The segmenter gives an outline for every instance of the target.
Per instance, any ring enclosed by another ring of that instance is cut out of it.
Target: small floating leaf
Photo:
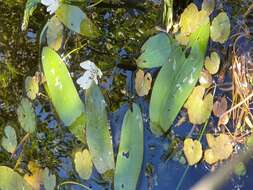
[[[195,87],[192,93],[189,97],[185,105],[185,106],[187,109],[189,117],[190,122],[194,124],[201,124],[205,122],[209,117],[211,113],[213,106],[213,97],[211,93],[210,93],[203,98],[205,92],[205,88],[202,86],[199,86]]]
[[[202,5],[202,10],[206,10],[204,11],[208,12],[209,15],[212,13],[215,7],[215,0],[203,0]]]
[[[138,95],[139,96],[144,96],[148,94],[151,87],[152,79],[152,77],[150,73],[146,73],[144,76],[144,71],[140,70],[138,70],[136,74],[135,83],[135,88]]]
[[[238,176],[244,176],[246,173],[247,172],[245,164],[242,162],[238,162],[240,163],[236,164],[234,171],[234,174]]]
[[[86,90],[85,97],[85,101],[87,117],[86,133],[87,141],[93,163],[99,173],[103,174],[107,173],[107,174],[111,173],[115,166],[114,159],[113,149],[112,145],[112,141],[109,130],[110,130],[110,125],[108,119],[106,108],[106,103],[99,87],[94,83],[93,83],[90,88]]]
[[[222,43],[226,42],[230,34],[230,22],[229,18],[225,12],[221,12],[213,19],[212,24],[210,28],[210,34],[211,38],[213,41]]]
[[[41,0],[27,0],[25,9],[22,23],[22,28],[21,26],[22,31],[26,30],[28,26],[29,21],[29,17],[32,16],[32,15],[34,11],[37,7]]]
[[[79,7],[65,4],[63,4],[57,9],[56,14],[56,15],[61,22],[67,27],[71,30],[78,33],[83,35],[87,37],[93,37],[95,38],[99,36],[100,35],[98,29],[86,15]]]
[[[17,139],[15,130],[11,126],[7,125],[4,130],[5,136],[3,136],[2,141],[2,147],[8,151],[8,152],[13,153],[15,151],[17,144]]]
[[[13,171],[14,170],[10,168],[5,166],[0,166],[0,189],[5,190],[34,190],[33,187],[28,184],[17,172]]]
[[[184,148],[183,146],[184,153],[188,162],[189,165],[191,166],[199,162],[202,157],[202,147],[201,143],[197,140],[193,140],[189,138],[188,138],[184,140]]]
[[[46,167],[43,171],[42,179],[45,190],[54,190],[56,185],[56,176],[52,174],[49,173],[49,169],[47,168]]]
[[[229,158],[229,157],[233,151],[233,147],[230,139],[228,135],[224,134],[221,134],[217,137],[213,137],[213,135],[211,134],[207,134],[207,141],[210,148],[205,151],[205,155],[204,157],[206,162],[210,164],[212,164],[220,160],[224,160]]]
[[[80,177],[86,180],[88,180],[90,177],[92,173],[92,169],[93,165],[92,164],[90,152],[86,149],[82,150],[84,151],[77,151],[75,154],[74,162],[75,164],[75,168]]]
[[[220,57],[216,52],[212,52],[209,58],[208,55],[205,60],[205,68],[210,72],[208,73],[215,74],[218,72],[220,64]]]
[[[35,132],[36,128],[36,118],[34,109],[31,102],[26,98],[22,98],[22,99],[19,106],[17,110],[18,119],[21,126],[27,133],[31,133]]]
[[[121,131],[121,135],[119,149],[117,157],[116,167],[114,181],[114,190],[132,190],[136,189],[140,172],[142,167],[144,143],[143,134],[143,124],[141,112],[139,106],[135,104],[132,105],[132,111],[130,108],[125,114],[123,122]]]
[[[57,53],[53,50],[47,47],[44,47],[42,53],[42,61],[44,73],[47,83],[48,90],[47,91],[56,110],[60,118],[66,126],[69,126],[75,122],[81,115],[84,111],[84,105],[81,100],[79,96],[66,66]],[[86,126],[80,126],[83,128]]]
[[[202,86],[206,88],[210,87],[212,84],[212,78],[211,74],[207,71],[206,70],[202,70],[199,78],[199,82],[201,85]]]
[[[27,97],[31,99],[32,100],[34,100],[36,97],[39,91],[39,87],[38,82],[34,77],[28,76],[27,78],[26,76],[25,85],[25,86]]]
[[[213,110],[213,112],[216,117],[220,117],[227,109],[227,101],[226,97],[223,97],[219,99],[214,103]]]
[[[49,47],[57,51],[58,50],[60,49],[63,41],[63,26],[62,24],[56,16],[54,16],[48,21],[46,37],[47,39],[47,43]]]
[[[179,48],[177,45],[176,41],[165,33],[159,33],[154,36],[150,37],[144,44],[141,49],[141,55],[138,57],[137,62],[137,66],[140,68],[150,68],[159,67],[169,62],[169,59],[173,51],[175,45],[177,49]]]

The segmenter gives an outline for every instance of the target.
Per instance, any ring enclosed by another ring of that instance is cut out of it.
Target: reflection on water
[[[77,53],[72,54],[67,61],[74,80],[82,73],[78,63],[85,60],[90,59],[99,64],[105,74],[101,85],[111,112],[109,113],[113,136],[114,150],[116,152],[119,144],[120,130],[124,115],[133,96],[133,71],[135,71],[134,59],[138,55],[140,47],[148,36],[155,32],[154,28],[159,20],[160,1],[147,1],[139,7],[135,8],[133,4],[129,7],[114,8],[110,7],[106,8],[99,7],[86,13],[101,27],[102,37],[98,40],[89,40],[69,32],[64,33],[66,42],[59,53],[65,53],[86,43],[88,44]],[[23,93],[24,81],[25,77],[33,74],[40,69],[38,38],[39,33],[47,19],[45,10],[41,6],[30,21],[29,30],[21,33],[21,25],[24,7],[24,0],[12,0],[4,1],[0,0],[0,104],[0,138],[3,133],[3,128],[8,122],[16,129],[19,142],[25,134],[19,128],[15,111]],[[57,173],[58,182],[66,180],[71,180],[81,182],[95,189],[111,189],[110,184],[104,184],[100,176],[94,170],[92,177],[88,182],[81,180],[73,169],[72,152],[77,148],[83,146],[66,128],[62,127],[53,111],[48,98],[41,95],[34,103],[37,119],[37,133],[31,137],[25,145],[19,163],[20,173],[27,172],[27,163],[31,160],[37,160],[40,165],[49,168],[52,172]],[[149,189],[175,189],[186,167],[180,164],[178,160],[163,160],[165,154],[170,158],[167,152],[174,150],[170,148],[171,140],[164,138],[155,138],[150,131],[148,123],[148,103],[149,97],[143,98],[138,97],[134,100],[142,107],[145,131],[145,146],[144,161],[138,189],[144,190]],[[187,189],[208,172],[205,165],[201,164],[196,167],[192,167],[189,171],[184,182],[182,189]],[[233,178],[225,189],[242,189],[244,183],[251,188],[249,177],[243,178]],[[14,167],[16,159],[9,160],[10,155],[0,147],[0,165],[7,165]],[[232,15],[242,14],[245,10],[242,5],[240,10],[235,7],[235,1],[231,1],[225,7]],[[191,126],[187,124],[183,127],[173,131],[182,137],[175,139],[180,143],[181,138],[191,130]],[[248,177],[253,171],[249,166]],[[81,189],[76,186],[71,186],[72,189]],[[219,6],[223,5],[222,1],[218,1]],[[245,5],[249,5],[248,1],[243,1]],[[79,94],[83,99],[83,92]],[[156,73],[155,69],[152,73]]]

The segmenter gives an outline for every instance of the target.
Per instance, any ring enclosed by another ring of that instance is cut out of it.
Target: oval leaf
[[[79,7],[65,4],[63,4],[57,9],[56,14],[59,20],[67,27],[71,30],[78,33],[83,35],[87,37],[97,37],[99,36],[99,32],[97,28],[86,15]]]
[[[212,52],[210,56],[211,57],[206,57],[205,62],[205,68],[210,72],[208,73],[215,74],[218,72],[220,64],[220,57],[216,52]]]
[[[38,82],[34,77],[28,76],[27,78],[26,76],[25,85],[25,86],[27,97],[31,99],[32,100],[34,100],[36,97],[39,91],[39,87]]]
[[[109,130],[110,126],[108,120],[106,108],[106,103],[102,94],[99,87],[94,83],[93,83],[90,88],[86,91],[85,96],[85,101],[87,117],[86,133],[87,141],[93,162],[96,168],[99,173],[103,174],[107,173],[109,175],[115,167],[113,149],[112,145],[112,141]]]
[[[118,153],[117,158],[115,175],[114,182],[114,189],[117,190],[123,189],[124,190],[132,190],[136,189],[137,184],[142,165],[143,157],[144,140],[143,137],[143,124],[141,112],[139,106],[133,103],[132,107],[132,111],[130,108],[126,113],[123,121],[121,133],[120,144]]]
[[[15,129],[10,126],[7,125],[4,130],[5,134],[5,135],[2,139],[2,144],[3,148],[7,150],[8,152],[13,153],[15,151],[17,144],[17,139]]]
[[[228,38],[230,34],[230,21],[226,13],[225,12],[221,12],[216,16],[212,22],[212,24],[210,30],[210,35],[212,40],[216,42],[224,43]]]

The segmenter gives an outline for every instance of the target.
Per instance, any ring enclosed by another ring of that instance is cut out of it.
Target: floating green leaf
[[[210,35],[212,40],[216,42],[224,43],[228,38],[230,34],[230,22],[229,18],[225,12],[221,12],[213,19],[212,24],[210,28]]]
[[[5,166],[0,166],[0,189],[5,190],[33,190],[33,188],[17,173],[10,168]]]
[[[39,91],[39,88],[38,81],[34,80],[36,79],[30,76],[28,76],[27,78],[26,76],[25,84],[25,88],[28,99],[29,97],[32,100],[34,100],[36,97]]]
[[[176,41],[165,33],[159,33],[154,36],[150,37],[144,44],[141,49],[142,54],[141,54],[137,60],[137,66],[140,68],[150,68],[159,67],[165,64],[166,63],[168,63],[171,56],[174,48],[180,48],[177,45]]]
[[[109,173],[115,168],[113,149],[112,144],[112,140],[109,132],[110,126],[108,120],[106,108],[106,103],[99,87],[94,83],[90,87],[87,91],[86,89],[85,97],[85,101],[87,117],[86,133],[87,141],[93,162],[98,172],[102,174]]]
[[[220,64],[220,55],[219,57],[218,53],[214,52],[212,52],[210,56],[211,57],[206,57],[205,62],[205,68],[210,72],[208,73],[215,74],[218,72]]]
[[[42,61],[44,73],[47,83],[48,93],[55,108],[60,118],[66,126],[69,126],[75,122],[81,115],[84,111],[84,105],[81,100],[77,92],[66,66],[57,53],[53,50],[47,47],[44,47],[42,53]],[[83,129],[86,126],[82,126]]]
[[[205,122],[209,117],[212,111],[213,105],[213,97],[211,93],[208,94],[203,98],[205,92],[205,88],[202,86],[199,86],[195,87],[192,93],[189,97],[185,105],[185,106],[187,109],[189,117],[190,122],[194,124],[201,124]]]
[[[7,125],[4,130],[5,134],[5,135],[2,139],[2,144],[3,148],[5,148],[8,152],[13,153],[16,148],[17,144],[17,139],[15,130],[11,126]]]
[[[52,174],[49,173],[49,169],[47,168],[46,167],[43,171],[42,178],[42,180],[45,190],[54,190],[56,185],[56,176]]]
[[[186,59],[184,54],[180,48],[174,48],[171,59],[162,67],[158,75],[154,84],[151,97],[149,110],[150,116],[150,126],[153,133],[157,135],[160,135],[168,130],[172,124],[185,101],[190,94],[197,81],[203,66],[204,57],[206,49],[209,36],[209,22],[201,27],[190,37],[191,51],[188,57]]]
[[[29,21],[29,17],[32,16],[33,13],[36,8],[37,8],[38,4],[39,2],[40,4],[40,0],[27,0],[25,9],[23,18],[22,27],[21,26],[22,31],[26,30],[28,26]]]
[[[115,175],[114,182],[114,190],[132,190],[136,189],[137,184],[142,165],[143,157],[144,140],[143,137],[143,123],[142,118],[141,111],[138,105],[133,104],[131,109],[126,112],[123,122],[121,132],[120,144],[118,153],[117,158]]]
[[[75,168],[80,177],[86,180],[88,180],[90,177],[92,173],[92,166],[93,168],[90,152],[86,149],[82,150],[84,151],[79,151],[75,153],[74,164],[75,162]]]
[[[97,37],[100,35],[98,29],[86,15],[79,7],[65,4],[63,4],[57,9],[56,14],[56,15],[61,22],[67,27],[71,30],[75,32],[79,33],[87,37]]]
[[[56,16],[54,16],[48,21],[46,37],[47,39],[47,43],[49,47],[57,51],[58,50],[60,49],[63,41],[63,26],[62,24]]]
[[[22,99],[19,106],[17,110],[18,119],[21,126],[27,133],[31,133],[35,132],[36,128],[36,118],[35,114],[34,109],[31,102],[26,98],[22,98]]]

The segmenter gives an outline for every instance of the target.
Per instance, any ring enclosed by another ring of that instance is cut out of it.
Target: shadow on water
[[[109,115],[115,152],[117,152],[120,135],[120,130],[124,115],[134,94],[133,76],[136,69],[134,60],[138,55],[141,46],[146,39],[155,32],[155,28],[158,24],[161,14],[160,1],[146,1],[139,7],[133,3],[128,7],[113,7],[100,5],[93,11],[88,11],[88,15],[100,26],[103,35],[99,41],[92,41],[69,32],[65,34],[66,45],[62,48],[61,52],[67,52],[86,43],[88,44],[77,53],[73,54],[67,61],[74,80],[82,73],[78,63],[85,60],[90,59],[97,63],[103,71],[105,76],[100,83],[109,106]],[[39,46],[38,41],[39,33],[47,19],[45,9],[41,7],[35,11],[34,17],[30,21],[29,29],[25,32],[20,31],[25,2],[21,0],[11,1],[13,0],[4,1],[0,0],[0,109],[0,137],[3,133],[3,126],[10,122],[15,127],[20,141],[25,134],[18,128],[17,117],[15,111],[23,92],[24,80],[26,76],[34,74],[39,68]],[[111,189],[110,184],[105,184],[94,170],[90,181],[83,181],[73,169],[72,156],[71,152],[78,147],[82,147],[81,143],[72,136],[67,129],[62,128],[55,115],[48,99],[41,95],[34,103],[38,123],[37,132],[25,145],[20,164],[21,173],[27,172],[27,163],[31,160],[37,160],[40,165],[47,167],[57,175],[58,183],[65,180],[79,181],[95,189]],[[155,138],[149,129],[148,104],[150,97],[134,97],[136,102],[140,105],[143,113],[145,141],[144,161],[138,187],[139,190],[155,189],[159,190],[170,189],[175,189],[186,167],[185,161],[180,152],[176,154],[182,147],[182,140],[191,130],[191,125],[186,122],[182,127],[173,127],[169,137]],[[210,170],[205,164],[200,164],[195,167],[191,167],[181,188],[188,189]],[[233,177],[223,189],[249,189],[253,183],[250,177],[253,173],[252,162],[245,177]],[[229,13],[234,25],[238,22],[238,18],[247,8],[250,1],[245,1],[238,5],[237,1],[229,0],[224,7],[220,7]],[[10,155],[0,147],[0,165],[14,166],[16,161],[9,159]],[[251,41],[242,38],[242,50],[253,48]],[[179,6],[176,2],[176,14],[180,13],[188,3],[183,1]],[[73,185],[61,189],[82,189]],[[217,1],[218,6],[223,6],[222,1]],[[185,115],[184,110],[178,115]],[[201,1],[195,1],[199,6]],[[219,47],[223,52],[225,47]],[[156,70],[151,72],[155,76]],[[218,44],[210,44],[211,47]],[[80,91],[81,97],[84,93]]]

